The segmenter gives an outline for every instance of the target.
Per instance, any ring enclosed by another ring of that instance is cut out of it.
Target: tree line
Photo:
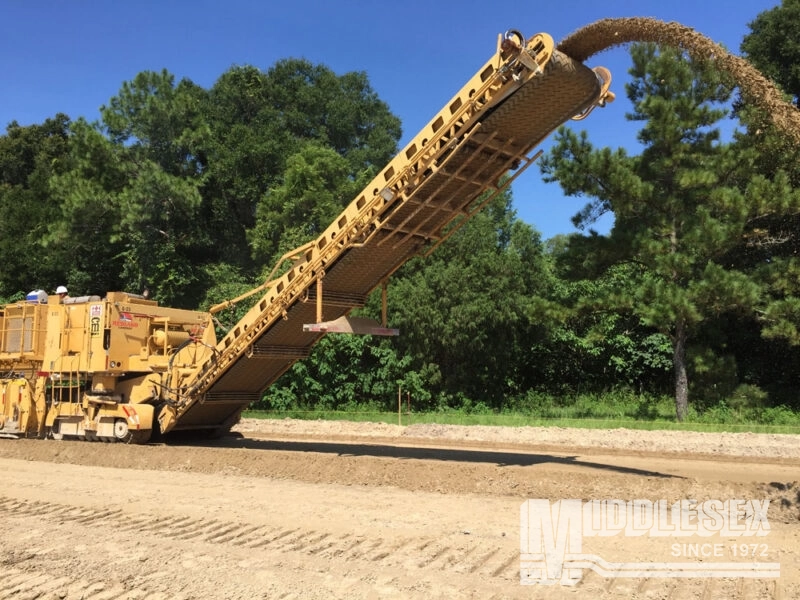
[[[645,397],[674,396],[677,418],[734,400],[749,406],[784,406],[798,410],[800,375],[800,149],[758,109],[736,96],[736,83],[709,62],[692,61],[678,49],[633,44],[628,119],[639,124],[640,154],[593,145],[586,133],[562,126],[539,166],[544,178],[589,201],[573,221],[584,233],[543,240],[534,227],[516,217],[510,192],[499,197],[427,258],[414,258],[395,274],[389,284],[389,316],[400,338],[329,336],[265,393],[261,408],[392,406],[399,386],[414,396],[415,406],[427,409],[498,410],[530,408],[542,394],[566,400],[580,393],[622,390]],[[17,300],[30,290],[68,283],[72,295],[103,294],[109,290],[147,291],[162,304],[203,309],[261,284],[281,256],[317,236],[396,153],[402,125],[371,87],[366,72],[337,73],[304,60],[287,58],[264,71],[252,66],[231,67],[208,90],[165,71],[139,73],[102,107],[97,123],[59,113],[38,125],[9,124],[0,141],[0,299]],[[800,0],[784,0],[782,5],[757,16],[742,44],[743,54],[797,104],[799,96]],[[612,211],[615,224],[606,236],[591,230],[595,218]],[[235,322],[242,308],[220,315],[221,330]],[[379,316],[380,299],[375,295],[362,312]],[[721,132],[731,118],[737,127],[730,139]]]

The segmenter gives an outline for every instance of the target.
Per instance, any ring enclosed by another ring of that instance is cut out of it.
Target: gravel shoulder
[[[466,426],[433,424],[419,424],[404,426],[383,423],[287,419],[260,419],[248,418],[242,420],[233,430],[252,436],[277,436],[281,438],[316,436],[353,440],[358,439],[403,442],[420,441],[517,447],[583,449],[665,454],[689,454],[705,456],[800,459],[800,435],[739,432],[652,431],[628,429],[596,429],[549,427]]]

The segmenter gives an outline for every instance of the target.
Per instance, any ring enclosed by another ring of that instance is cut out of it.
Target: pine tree
[[[730,258],[752,232],[755,221],[767,214],[796,210],[798,199],[785,177],[778,174],[771,180],[755,173],[756,151],[721,141],[720,122],[725,117],[734,87],[710,62],[695,62],[678,51],[642,44],[632,46],[632,79],[626,90],[634,110],[626,118],[643,123],[637,138],[645,147],[639,156],[630,156],[622,149],[594,149],[584,131],[579,135],[561,127],[555,145],[540,167],[547,180],[559,182],[568,195],[585,194],[594,198],[575,220],[584,225],[603,212],[613,211],[616,221],[609,235],[611,262],[634,262],[640,265],[641,278],[634,294],[607,298],[610,305],[619,310],[630,310],[646,324],[669,336],[672,343],[676,413],[678,420],[686,419],[690,389],[687,366],[687,343],[700,324],[722,313],[752,313],[763,301],[766,291],[763,279],[746,270],[737,268]]]

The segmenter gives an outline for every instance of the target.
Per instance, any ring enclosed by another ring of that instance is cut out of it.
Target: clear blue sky
[[[232,65],[254,65],[265,70],[281,58],[302,57],[328,66],[336,72],[366,71],[375,90],[403,122],[401,149],[494,53],[498,34],[514,28],[527,37],[538,32],[548,32],[557,42],[583,26],[601,18],[643,16],[678,22],[693,28],[737,53],[750,22],[760,13],[780,4],[780,0],[730,0],[721,3],[692,0],[579,0],[548,2],[491,2],[484,0],[383,2],[379,0],[317,0],[288,2],[264,0],[134,0],[126,3],[109,0],[0,0],[0,132],[14,119],[22,125],[40,123],[59,112],[93,121],[99,119],[99,108],[118,92],[122,83],[144,70],[167,70],[207,88]],[[517,215],[548,237],[575,231],[569,219],[586,201],[563,197],[557,184],[543,184],[537,165],[533,165],[513,185]],[[635,129],[623,117],[631,109],[623,92],[630,60],[625,49],[615,49],[591,58],[588,66],[605,65],[612,70],[617,101],[571,127],[587,130],[595,146],[623,146],[636,153]],[[598,225],[602,232],[610,221]]]

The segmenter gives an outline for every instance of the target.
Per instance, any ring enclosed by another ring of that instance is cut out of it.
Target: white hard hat
[[[66,287],[62,285],[59,285],[56,290],[56,294],[64,294],[68,293],[68,291]]]

